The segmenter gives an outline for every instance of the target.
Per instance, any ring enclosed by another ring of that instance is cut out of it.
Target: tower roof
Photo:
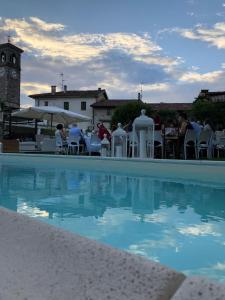
[[[20,53],[23,53],[24,51],[16,46],[10,43],[3,43],[5,44],[0,44],[0,50],[3,49],[7,48],[11,48],[11,49],[15,50]]]

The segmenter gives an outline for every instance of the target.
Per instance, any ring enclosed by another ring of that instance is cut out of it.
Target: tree
[[[116,108],[114,112],[112,117],[111,126],[114,126],[118,124],[116,123],[122,123],[123,125],[127,124],[131,121],[133,122],[136,117],[140,116],[141,112],[141,109],[146,109],[146,115],[150,117],[151,116],[153,115],[153,112],[150,104],[144,103],[139,101],[135,101],[132,103],[125,104]]]
[[[170,120],[172,120],[174,122],[176,121],[178,112],[174,110],[160,110],[156,113],[159,115],[161,122],[161,123],[165,124]]]
[[[207,119],[209,119],[214,125],[217,129],[220,129],[220,127],[225,128],[225,117],[224,119],[225,113],[225,102],[211,102],[206,99],[199,99],[193,103],[192,113],[194,117],[198,120],[203,121]]]

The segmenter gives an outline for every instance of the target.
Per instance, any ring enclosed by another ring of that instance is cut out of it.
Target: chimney
[[[101,87],[100,88],[99,86],[98,91],[101,91]]]
[[[64,85],[64,93],[68,92],[67,91],[67,85]]]
[[[54,94],[56,93],[56,86],[51,86],[51,93]]]

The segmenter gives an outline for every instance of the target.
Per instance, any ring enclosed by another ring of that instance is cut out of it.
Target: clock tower
[[[9,43],[0,44],[0,106],[1,104],[0,111],[6,110],[11,111],[20,108],[20,87],[21,59],[21,55],[23,50],[8,42]]]

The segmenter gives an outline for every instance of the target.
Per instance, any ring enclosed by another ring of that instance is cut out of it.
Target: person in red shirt
[[[103,123],[99,123],[97,124],[98,130],[98,137],[102,140],[104,138],[104,134],[108,135],[107,136],[107,138],[110,142],[111,139],[111,136],[109,132],[106,127],[105,127]]]

